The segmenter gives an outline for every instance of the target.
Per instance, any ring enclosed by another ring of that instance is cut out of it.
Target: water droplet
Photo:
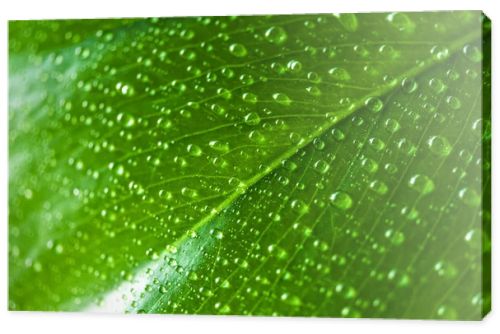
[[[292,144],[300,145],[301,144],[304,142],[304,138],[302,136],[295,132],[292,132],[289,134],[289,138]]]
[[[388,189],[387,185],[382,181],[377,180],[373,180],[369,185],[370,189],[381,195],[383,195],[387,193]]]
[[[358,22],[357,18],[355,14],[349,13],[343,14],[345,13],[341,13],[339,14],[334,14],[335,18],[336,16],[337,18],[344,29],[350,32],[355,32],[358,28]]]
[[[146,252],[146,256],[148,257],[152,260],[157,260],[159,258],[159,254],[151,248],[149,248]]]
[[[447,103],[449,107],[453,110],[457,110],[461,108],[461,100],[456,97],[452,96],[448,96],[446,100]]]
[[[185,187],[181,189],[181,194],[187,197],[194,198],[198,197],[198,193],[197,190],[191,188]]]
[[[199,277],[197,273],[193,271],[191,271],[188,275],[188,279],[191,281],[196,281],[200,278]]]
[[[438,317],[449,320],[450,319],[456,319],[457,317],[457,311],[449,306],[443,305],[438,308],[436,314],[437,312]]]
[[[335,140],[340,142],[344,140],[345,139],[345,135],[343,131],[337,128],[333,128],[331,132]]]
[[[265,36],[266,40],[274,44],[275,44],[279,45],[284,43],[287,39],[287,34],[286,32],[283,28],[279,27],[272,27],[267,30],[266,29]]]
[[[448,58],[449,56],[449,52],[448,48],[444,46],[440,46],[436,45],[431,48],[431,51],[430,51],[434,59],[440,61]]]
[[[421,195],[425,195],[430,193],[434,191],[435,188],[434,183],[430,178],[425,175],[417,174],[413,176],[412,176],[409,181],[408,183],[409,187],[415,190],[421,194]]]
[[[229,148],[229,143],[225,142],[218,141],[216,140],[212,140],[214,141],[210,141],[209,144],[210,148],[211,148],[216,151],[223,152],[225,153],[229,151],[230,147]]]
[[[401,85],[403,91],[409,94],[410,94],[416,91],[418,87],[418,86],[417,82],[410,78],[406,78],[402,80]]]
[[[342,68],[336,67],[332,68],[328,71],[328,72],[330,76],[334,79],[338,81],[348,81],[352,78],[351,77],[350,73],[346,70]]]
[[[390,240],[392,244],[397,245],[401,245],[405,240],[405,235],[400,231],[394,231],[393,229],[389,229],[385,232],[384,236]]]
[[[321,90],[316,86],[311,86],[306,88],[306,91],[313,96],[320,96],[321,94]]]
[[[118,82],[115,87],[122,95],[128,96],[132,96],[136,93],[135,92],[134,88],[130,85],[121,83],[122,82]]]
[[[375,160],[368,158],[364,158],[361,162],[361,166],[367,171],[372,174],[376,172],[378,169],[378,164]]]
[[[306,214],[309,210],[309,206],[304,202],[302,200],[296,199],[291,202],[291,208],[296,212],[301,215]]]
[[[451,278],[456,276],[457,274],[457,270],[453,264],[446,262],[442,261],[438,261],[434,266],[434,270],[436,271],[439,276],[442,276]]]
[[[248,74],[242,74],[239,78],[242,84],[246,85],[250,85],[254,83],[254,79],[252,75]]]
[[[225,88],[218,88],[217,90],[217,94],[221,97],[226,100],[230,100],[232,97],[232,92]],[[221,107],[223,111],[222,113],[219,114],[224,114],[225,112],[224,108]],[[243,98],[245,101],[245,94],[243,94]]]
[[[482,54],[480,50],[475,46],[470,45],[466,45],[463,49],[463,54],[464,54],[466,58],[475,63],[477,63],[481,61],[482,59]]]
[[[242,97],[243,101],[254,104],[255,103],[259,100],[258,99],[256,95],[252,93],[250,93],[246,92],[248,93],[243,93]]]
[[[117,168],[116,169],[115,171],[117,175],[121,176],[125,174],[125,167],[124,169],[123,165],[119,165],[115,167]]]
[[[285,160],[282,162],[282,166],[286,169],[293,172],[294,171],[298,168],[297,164],[294,162],[290,160]]]
[[[292,60],[288,62],[287,67],[289,71],[294,73],[298,73],[300,72],[302,68],[302,64],[298,61],[296,60]]]
[[[320,159],[321,160],[316,161],[314,165],[314,169],[321,174],[325,174],[329,169],[330,168],[329,164],[325,161]]]
[[[363,58],[369,57],[370,53],[363,45],[355,45],[353,48],[354,52],[359,56]],[[368,70],[373,69],[375,69],[371,67],[367,67]]]
[[[409,18],[409,16],[404,13],[396,12],[387,15],[386,20],[395,28],[399,31],[406,33],[413,33],[415,30],[416,26],[414,22]]]
[[[390,174],[394,174],[398,171],[398,167],[394,164],[390,163],[386,163],[388,164],[385,164],[384,169]]]
[[[469,188],[465,188],[461,189],[458,194],[459,194],[459,198],[467,205],[471,207],[478,207],[481,203],[481,198],[479,194],[473,189]]]
[[[314,147],[318,150],[323,150],[325,146],[325,142],[319,138],[315,138],[313,142]]]
[[[385,124],[385,129],[390,133],[396,133],[401,128],[400,123],[396,120],[392,118],[389,118],[385,121],[384,126]]]
[[[215,228],[210,231],[210,234],[214,236],[216,239],[221,240],[225,237],[224,236],[223,232],[219,229]]]
[[[384,105],[380,98],[376,97],[369,97],[369,98],[365,100],[365,105],[370,111],[375,112],[380,112],[382,109]]]
[[[258,143],[264,143],[266,139],[264,135],[259,131],[258,130],[254,130],[249,133],[249,136],[248,136],[251,141]]]
[[[177,247],[176,247],[172,245],[166,245],[165,248],[166,251],[171,254],[176,254],[178,252]]]
[[[302,305],[302,303],[301,299],[297,296],[293,295],[289,295],[288,293],[283,293],[280,297],[281,301],[287,304],[298,307]]]
[[[392,59],[396,59],[400,57],[400,52],[397,50],[391,45],[383,44],[385,45],[380,46],[380,48],[378,50],[381,55],[386,58]]]
[[[369,145],[376,151],[380,151],[384,149],[385,148],[385,144],[381,139],[374,137],[373,137],[368,140]]]
[[[347,193],[339,191],[338,191],[331,194],[330,199],[331,204],[337,208],[343,210],[347,210],[352,207],[353,202],[351,198]]]
[[[256,113],[255,112],[251,112],[244,116],[244,121],[247,125],[254,126],[259,124],[261,120],[260,116]]]
[[[244,45],[237,43],[235,43],[230,45],[229,50],[231,54],[237,57],[244,57],[248,54],[247,50]]]
[[[432,136],[427,142],[428,146],[432,153],[436,154],[436,155],[444,157],[449,155],[452,149],[452,148],[450,144],[446,138],[441,136]]]
[[[451,70],[448,70],[446,74],[447,74],[448,79],[455,81],[459,79],[460,78],[460,74],[456,71],[453,69],[449,69]]]
[[[58,243],[59,244],[56,244],[55,248],[55,252],[58,254],[62,254],[64,250],[64,249],[63,245]]]
[[[160,284],[159,291],[161,294],[165,294],[168,293],[168,289],[167,286],[162,284],[161,286]]]
[[[201,148],[198,145],[194,144],[189,144],[187,147],[187,152],[192,156],[197,157],[201,156],[203,152]]]
[[[316,72],[309,72],[307,75],[307,79],[313,83],[317,83],[321,82],[321,78],[320,77]]]
[[[442,93],[447,87],[443,82],[443,81],[438,78],[434,78],[429,81],[429,87],[437,94]]]
[[[220,285],[221,288],[226,289],[230,288],[231,286],[230,282],[228,280],[224,280]]]
[[[179,55],[183,58],[187,60],[192,61],[195,59],[196,59],[196,52],[193,51],[193,50],[185,48],[184,48],[179,51]]]
[[[282,105],[288,106],[292,103],[291,102],[290,98],[286,95],[282,93],[276,93],[274,94],[273,95],[273,99],[278,103]]]
[[[134,126],[136,122],[134,117],[133,116],[129,114],[119,113],[117,116],[117,120],[119,123],[124,125],[125,127],[130,128]]]
[[[416,154],[417,150],[416,146],[409,140],[405,138],[401,138],[398,142],[397,145],[398,149],[409,156],[413,156]]]
[[[226,304],[219,308],[221,309],[218,311],[222,314],[227,314],[231,312],[231,309],[229,305]]]

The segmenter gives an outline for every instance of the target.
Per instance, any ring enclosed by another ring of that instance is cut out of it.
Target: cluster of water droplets
[[[40,235],[44,253],[68,256],[68,266],[62,262],[51,268],[49,255],[33,260],[14,242],[12,253],[22,259],[22,266],[39,274],[28,291],[50,291],[42,287],[59,282],[69,285],[84,281],[84,286],[50,295],[56,308],[69,298],[78,304],[123,282],[130,284],[119,297],[131,312],[185,312],[256,314],[300,314],[305,310],[316,315],[356,316],[394,313],[385,297],[395,288],[400,293],[427,286],[419,272],[436,274],[445,284],[456,277],[457,266],[446,255],[431,264],[409,255],[422,251],[414,243],[437,243],[425,234],[457,207],[479,208],[481,201],[480,190],[466,185],[477,181],[471,166],[477,166],[478,151],[461,142],[466,134],[477,135],[481,126],[475,114],[463,121],[463,110],[474,110],[458,83],[468,84],[481,78],[472,64],[466,72],[456,66],[418,80],[408,73],[411,68],[446,63],[452,56],[447,40],[452,25],[436,25],[432,46],[417,16],[401,13],[377,14],[384,37],[367,35],[366,14],[303,16],[300,20],[285,17],[160,19],[127,21],[128,29],[88,31],[87,35],[69,31],[60,42],[71,46],[46,58],[35,56],[31,65],[43,63],[51,70],[41,76],[52,87],[67,87],[72,93],[58,97],[47,91],[38,98],[50,107],[58,128],[64,128],[60,135],[51,134],[52,122],[38,132],[24,131],[46,142],[40,170],[46,171],[51,187],[37,187],[31,180],[21,186],[19,207],[38,199],[40,193],[55,192],[51,200],[36,202],[49,213],[40,219],[49,231],[70,229],[70,237],[45,239]],[[477,65],[483,57],[479,48],[471,44],[462,47],[460,61]],[[473,249],[478,239],[477,229],[466,229],[459,240]],[[398,262],[393,258],[407,245],[411,251]],[[63,142],[64,151],[57,152],[47,144]],[[443,305],[435,315],[450,314],[450,306]],[[11,229],[15,239],[26,226]],[[63,210],[53,209],[58,203],[70,203]],[[459,131],[442,131],[445,125],[456,127]],[[14,219],[26,218],[24,213],[14,212]],[[393,40],[412,42],[410,48]],[[420,240],[411,233],[419,227]],[[385,95],[394,89],[394,98]],[[442,182],[443,174],[452,181]]]

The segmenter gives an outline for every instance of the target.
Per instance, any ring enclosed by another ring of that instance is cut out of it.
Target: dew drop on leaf
[[[187,151],[191,156],[198,157],[202,155],[203,153],[202,149],[197,145],[195,144],[189,144],[187,147]]]
[[[370,158],[363,158],[361,162],[361,167],[362,165],[363,169],[372,174],[376,172],[378,169],[378,163],[374,160]]]
[[[286,95],[282,93],[274,93],[273,95],[273,99],[278,103],[285,106],[289,106],[291,103],[292,102],[290,98]]]
[[[437,94],[441,93],[446,90],[446,86],[441,79],[437,78],[431,78],[433,79],[429,80],[429,87]]]
[[[128,114],[121,113],[117,115],[117,120],[119,123],[124,125],[125,127],[130,128],[134,126],[136,121],[135,122],[135,118],[132,115]]]
[[[399,12],[395,12],[387,15],[386,19],[393,27],[399,31],[406,33],[412,33],[415,31],[416,25],[409,17],[407,14]]]
[[[459,191],[459,198],[467,205],[471,207],[478,207],[481,203],[481,198],[479,194],[473,189],[467,187],[460,190]]]
[[[252,93],[246,92],[248,93],[244,93],[242,96],[243,101],[254,104],[258,101],[258,99],[256,95]]]
[[[264,143],[266,140],[265,136],[258,130],[254,130],[250,132],[248,136],[251,141],[258,143]]]
[[[377,180],[373,180],[369,185],[370,189],[374,191],[380,195],[383,195],[387,193],[388,189],[387,185],[382,181]]]
[[[314,169],[321,174],[325,174],[329,169],[329,167],[330,167],[326,161],[320,159],[314,163]]]
[[[373,112],[380,112],[382,109],[384,105],[380,98],[376,97],[369,97],[369,98],[365,100],[365,105],[368,109],[369,110]]]
[[[348,81],[352,78],[351,77],[350,73],[346,70],[342,68],[336,67],[329,69],[328,73],[332,78],[338,81]]]
[[[441,61],[449,57],[449,50],[447,47],[443,46],[436,45],[431,48],[431,51],[430,51],[434,58],[435,59]]]
[[[162,284],[161,286],[160,284],[159,291],[161,294],[165,294],[168,293],[168,288],[164,285]]]
[[[299,199],[295,199],[290,204],[292,209],[296,212],[301,215],[305,214],[309,211],[309,207],[306,203]]]
[[[198,197],[198,193],[197,190],[191,188],[185,187],[184,186],[181,190],[181,194],[187,197],[194,198]]]
[[[213,140],[209,142],[209,147],[216,151],[225,153],[229,151],[230,148],[229,143],[216,140]]]
[[[392,134],[398,132],[401,127],[400,123],[395,119],[391,118],[388,118],[384,123],[385,128],[388,132]]]
[[[307,74],[307,78],[310,82],[315,83],[320,83],[321,81],[321,79],[319,75],[315,72],[310,72]]]
[[[265,36],[266,40],[274,44],[275,44],[279,45],[284,43],[287,39],[287,34],[286,32],[283,28],[279,27],[272,27],[267,30],[266,29]]]
[[[353,202],[351,197],[346,193],[341,191],[338,191],[331,194],[330,199],[331,204],[335,207],[342,210],[347,210],[352,207]]]
[[[427,142],[427,143],[431,152],[438,156],[445,157],[449,155],[452,149],[451,145],[447,139],[445,137],[441,136],[431,136]]]
[[[332,134],[335,140],[339,142],[343,141],[345,139],[345,135],[343,131],[341,129],[337,128],[333,128],[331,131]]]
[[[302,65],[299,61],[295,60],[292,60],[288,62],[287,67],[289,71],[293,73],[297,73],[301,71],[302,67]]]
[[[325,143],[322,139],[318,138],[315,138],[313,142],[314,147],[318,150],[323,150],[325,147]]]
[[[256,113],[255,112],[251,112],[244,116],[244,121],[247,125],[254,126],[259,124],[261,120],[260,116]]]
[[[412,176],[409,181],[408,183],[409,187],[415,190],[422,195],[425,195],[430,193],[434,191],[435,188],[434,183],[428,176],[419,174],[415,174],[417,175]]]
[[[477,63],[481,61],[482,59],[482,54],[480,50],[475,46],[471,45],[465,45],[463,49],[463,54],[464,54],[466,58],[475,63]]]
[[[461,108],[461,103],[460,99],[454,96],[449,96],[446,98],[446,102],[449,107],[453,110],[457,110]]]
[[[368,140],[369,145],[376,151],[381,151],[385,148],[385,144],[381,139],[374,137],[373,137]]]
[[[339,14],[334,14],[334,15],[339,21],[343,28],[349,32],[355,32],[358,28],[358,21],[356,15],[351,13],[341,13]]]
[[[404,78],[401,83],[402,90],[407,93],[410,94],[416,91],[418,87],[418,85],[416,81],[410,78]]]

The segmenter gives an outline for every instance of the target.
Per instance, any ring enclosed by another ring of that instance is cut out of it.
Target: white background
[[[190,0],[139,0],[135,1],[113,0],[0,0],[0,7],[0,100],[1,108],[0,131],[0,298],[0,332],[5,333],[88,333],[92,331],[99,333],[128,333],[158,331],[166,333],[204,331],[222,333],[269,333],[305,333],[337,332],[342,333],[409,333],[435,332],[466,333],[497,332],[500,328],[500,310],[493,310],[483,322],[464,322],[332,319],[183,316],[145,315],[138,316],[124,315],[67,314],[55,313],[7,312],[7,273],[8,173],[7,46],[7,19],[84,18],[218,15],[251,14],[354,12],[377,11],[409,11],[475,9],[484,10],[493,22],[493,60],[497,57],[499,37],[495,28],[500,19],[500,0],[351,0],[342,2],[333,0],[203,0],[196,1]],[[498,203],[498,182],[500,139],[499,120],[493,111],[493,206]],[[493,246],[493,285],[498,277],[499,260],[498,247]],[[498,68],[493,68],[493,106],[498,105],[495,97],[498,93]],[[499,216],[493,212],[493,232],[495,241],[498,234]],[[499,290],[494,287],[493,294],[494,307],[499,298]]]

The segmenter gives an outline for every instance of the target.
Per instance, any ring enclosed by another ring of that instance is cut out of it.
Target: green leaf
[[[489,116],[482,113],[484,75],[481,39],[482,15],[478,12],[440,12],[432,13],[401,13],[64,21],[11,22],[9,32],[9,170],[9,307],[13,310],[99,310],[120,312],[477,319],[489,308],[489,293],[481,261],[489,255],[488,219],[489,177],[488,148]]]

